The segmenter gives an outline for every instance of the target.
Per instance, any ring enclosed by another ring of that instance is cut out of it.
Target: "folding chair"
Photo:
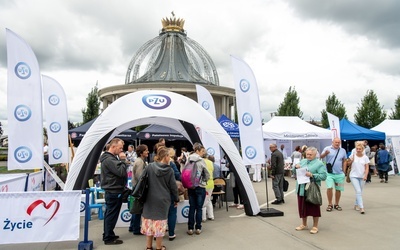
[[[223,202],[222,197],[223,197],[226,203],[226,211],[228,211],[228,207],[226,195],[226,183],[224,179],[220,178],[216,178],[215,180],[214,178],[214,190],[212,194],[213,195],[217,195],[219,204],[219,208],[221,208],[221,203],[223,207]]]

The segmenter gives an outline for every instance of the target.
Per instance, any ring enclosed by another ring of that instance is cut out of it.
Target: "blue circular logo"
[[[18,62],[20,63],[16,64],[14,71],[18,78],[25,80],[31,76],[31,70],[29,66],[29,65],[24,62]]]
[[[61,158],[62,156],[62,151],[59,149],[54,149],[53,152],[53,158],[57,160]]]
[[[62,127],[60,123],[56,122],[52,122],[49,127],[50,131],[54,133],[58,133],[61,129]]]
[[[31,110],[28,106],[24,105],[17,105],[14,111],[14,116],[17,120],[22,122],[26,121],[30,118],[32,114]]]
[[[250,87],[250,83],[245,79],[242,79],[239,84],[240,90],[245,93],[249,91]]]
[[[184,206],[186,207],[183,207],[181,211],[181,215],[185,218],[188,218],[189,214],[189,206]]]
[[[152,109],[164,109],[168,107],[171,103],[171,99],[170,97],[165,95],[161,95],[151,94],[152,95],[147,95],[142,97],[142,101],[144,104],[146,106]]]
[[[231,122],[227,121],[226,122],[222,122],[222,125],[223,127],[232,129],[235,128],[235,124]]]
[[[122,211],[120,217],[123,222],[130,222],[132,217],[132,215],[129,211],[128,209],[124,209],[126,210]]]
[[[57,95],[53,94],[54,95],[50,95],[48,99],[49,104],[53,105],[54,106],[58,105],[60,103],[60,99]]]
[[[14,152],[14,158],[20,163],[25,163],[29,161],[32,157],[32,152],[29,148],[25,146],[20,146],[22,147],[18,147]]]
[[[208,155],[212,155],[212,157],[215,153],[215,152],[214,148],[210,147],[208,148],[207,149],[207,153]]]
[[[253,120],[252,116],[250,115],[252,114],[245,112],[247,113],[244,113],[242,117],[242,121],[245,126],[250,126],[252,124]]]
[[[247,158],[249,159],[253,159],[255,158],[257,154],[257,150],[252,146],[248,146],[247,148],[246,146],[245,153]]]
[[[81,201],[80,206],[80,212],[84,212],[86,208],[85,202]]]
[[[210,108],[210,104],[206,101],[203,101],[202,103],[202,107],[206,110],[208,110]]]

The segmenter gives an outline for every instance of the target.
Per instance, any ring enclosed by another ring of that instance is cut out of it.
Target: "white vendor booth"
[[[267,155],[268,159],[271,153],[269,150],[269,144],[276,143],[279,149],[281,144],[285,145],[286,154],[289,158],[296,147],[306,145],[309,147],[312,146],[317,148],[319,152],[325,147],[331,145],[332,138],[331,131],[308,123],[298,117],[286,116],[275,116],[263,126],[263,133],[266,157]]]
[[[378,125],[370,129],[377,131],[384,132],[386,135],[386,139],[385,141],[388,148],[393,157],[394,161],[391,162],[393,169],[389,174],[395,174],[399,173],[398,164],[400,161],[400,120],[385,120]]]

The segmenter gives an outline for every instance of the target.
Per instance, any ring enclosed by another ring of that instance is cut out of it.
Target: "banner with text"
[[[210,93],[205,87],[198,85],[196,85],[196,87],[198,103],[216,119],[216,114],[214,101],[211,94]],[[206,150],[207,154],[210,155],[214,156],[215,160],[215,161],[219,166],[220,164],[220,148],[218,143],[217,142],[207,131],[201,130],[201,135],[202,141]]]
[[[48,242],[76,240],[79,238],[80,222],[80,213],[81,191],[66,191],[62,192],[52,191],[47,192],[32,192],[10,193],[0,193],[0,204],[2,204],[2,211],[0,215],[0,220],[2,221],[0,243],[1,244],[40,242]]]
[[[251,69],[244,61],[233,56],[231,56],[232,61],[236,95],[236,102],[238,114],[240,138],[243,160],[245,165],[260,164],[265,164],[265,157],[263,139],[262,123],[257,82]]]
[[[334,138],[338,138],[340,139],[341,137],[340,132],[341,134],[340,127],[340,122],[338,117],[334,115],[327,112],[327,115],[331,132],[332,134],[332,141]]]
[[[66,97],[63,89],[61,85],[54,79],[45,75],[42,75],[44,105],[46,124],[48,139],[49,165],[68,162],[68,119]]]
[[[42,110],[42,98],[41,79],[38,62],[34,53],[28,44],[16,34],[10,30],[6,28],[7,44],[7,63],[8,67],[7,102],[8,126],[9,130],[8,135],[8,163],[7,165],[9,170],[42,168],[43,164],[43,133]]]

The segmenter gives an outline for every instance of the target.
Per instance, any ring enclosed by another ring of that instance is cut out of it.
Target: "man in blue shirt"
[[[327,191],[328,205],[326,211],[330,212],[334,209],[339,211],[343,211],[339,204],[341,193],[344,189],[344,184],[345,176],[344,172],[346,167],[347,158],[346,156],[346,152],[341,146],[341,142],[340,138],[333,138],[332,145],[324,148],[321,155],[321,158],[325,158],[325,161],[327,165],[327,172],[328,172],[326,180]],[[335,187],[335,205],[332,204],[333,194],[333,187]]]

